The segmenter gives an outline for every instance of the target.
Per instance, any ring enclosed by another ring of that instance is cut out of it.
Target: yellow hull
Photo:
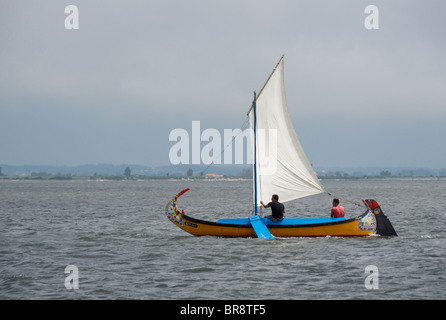
[[[267,228],[274,237],[323,237],[327,236],[348,237],[360,237],[372,235],[377,233],[378,222],[386,218],[375,201],[371,200],[377,205],[371,207],[362,215],[356,218],[345,220],[347,219],[284,219],[283,222],[273,223],[265,219]],[[179,210],[176,204],[178,197],[185,193],[188,189],[181,192],[171,201],[166,206],[165,214],[176,226],[189,233],[196,236],[240,237],[257,237],[256,232],[250,224],[248,219],[225,219],[219,222],[212,222],[196,219],[188,216],[184,214],[184,210]],[[381,232],[380,235],[396,235],[392,227],[393,233],[389,231]],[[388,225],[391,225],[389,220]]]
[[[357,237],[368,236],[375,233],[375,230],[359,230],[358,225],[358,219],[349,219],[344,221],[321,225],[300,225],[278,226],[268,226],[269,230],[274,237],[321,237],[330,236]],[[175,224],[185,231],[196,236],[208,236],[231,237],[258,237],[251,226],[224,224],[204,221],[196,219],[183,215],[183,225]]]

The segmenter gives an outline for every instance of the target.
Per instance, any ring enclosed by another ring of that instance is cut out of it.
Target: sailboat
[[[242,237],[254,237],[270,239],[277,237],[323,237],[327,236],[348,237],[360,237],[373,235],[390,236],[397,235],[390,221],[384,214],[376,200],[368,199],[362,201],[365,207],[365,212],[353,218],[284,218],[279,221],[260,217],[259,210],[261,200],[270,199],[273,193],[279,195],[281,203],[326,192],[320,182],[305,154],[295,132],[288,110],[285,94],[284,81],[284,56],[282,56],[259,93],[254,92],[254,100],[248,111],[249,124],[251,135],[251,151],[253,162],[252,196],[254,209],[250,216],[243,218],[221,219],[214,222],[193,218],[178,208],[178,198],[191,189],[183,189],[166,205],[165,214],[170,221],[183,230],[195,236]]]

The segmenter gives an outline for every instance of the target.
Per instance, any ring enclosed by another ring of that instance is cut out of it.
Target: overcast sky
[[[289,110],[298,136],[310,161],[315,167],[404,166],[446,168],[446,26],[444,1],[398,0],[376,1],[346,0],[308,1],[181,0],[33,1],[1,0],[0,9],[0,164],[75,165],[100,163],[157,165],[169,163],[169,150],[175,143],[169,141],[169,133],[178,127],[191,131],[192,120],[200,120],[201,129],[212,128],[219,130],[241,128],[255,91],[260,89],[281,56],[285,53],[285,84]],[[379,8],[379,30],[366,30],[364,9],[371,3]],[[66,30],[64,22],[68,15],[64,11],[69,4],[79,8],[79,30]]]

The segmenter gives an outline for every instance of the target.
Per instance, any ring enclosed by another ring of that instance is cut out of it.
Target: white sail
[[[272,194],[278,194],[280,203],[324,192],[324,190],[310,164],[303,150],[294,130],[290,117],[286,101],[284,85],[284,63],[283,56],[258,96],[256,102],[256,119],[254,119],[254,110],[252,106],[248,113],[251,132],[252,159],[254,159],[254,120],[256,124],[256,139],[257,143],[256,172],[257,177],[253,181],[253,191],[255,194],[255,180],[257,184],[257,206],[262,201],[266,203],[270,202]]]

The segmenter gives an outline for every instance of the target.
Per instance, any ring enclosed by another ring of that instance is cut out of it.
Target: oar
[[[253,228],[256,233],[258,238],[269,239],[273,239],[274,237],[273,236],[268,229],[263,220],[259,215],[256,215],[248,217]]]

